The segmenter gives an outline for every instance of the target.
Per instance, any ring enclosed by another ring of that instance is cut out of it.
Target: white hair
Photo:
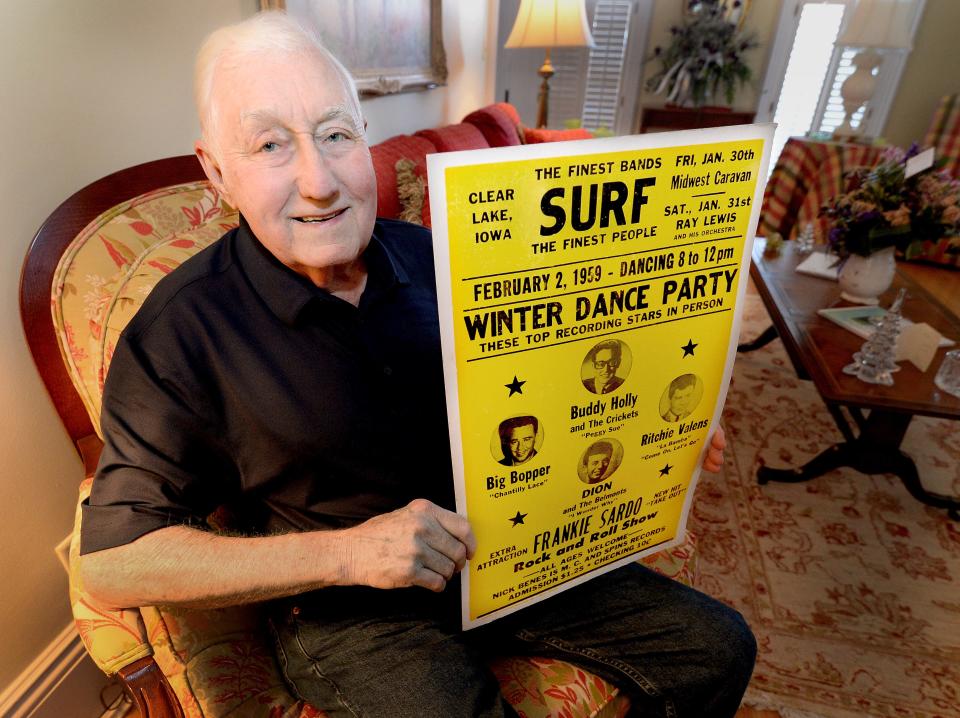
[[[348,70],[323,44],[319,36],[282,11],[262,11],[239,23],[219,28],[206,37],[197,55],[194,76],[194,97],[200,121],[202,137],[208,142],[214,141],[217,113],[212,101],[214,79],[217,68],[226,61],[249,55],[266,52],[318,52],[334,69],[341,78],[348,94],[349,108],[353,113],[359,130],[363,129],[362,115],[356,85]]]

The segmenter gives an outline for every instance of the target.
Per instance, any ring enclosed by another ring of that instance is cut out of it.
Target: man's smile
[[[346,212],[348,208],[344,208],[331,213],[322,215],[311,215],[299,217],[294,217],[295,220],[302,223],[319,223],[328,221],[337,217]]]

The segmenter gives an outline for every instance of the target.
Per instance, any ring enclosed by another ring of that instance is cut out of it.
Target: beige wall
[[[914,39],[914,47],[908,59],[882,135],[891,143],[906,147],[913,141],[922,142],[941,95],[960,92],[960,53],[958,49],[957,34],[960,29],[960,3],[955,0],[928,0]]]
[[[746,59],[753,71],[753,77],[749,84],[738,91],[733,102],[734,110],[755,111],[767,62],[767,55],[775,33],[782,0],[753,0],[744,22],[744,32],[752,32],[759,43],[758,47],[746,53]],[[648,56],[652,56],[656,46],[667,47],[670,42],[670,26],[681,24],[683,3],[679,0],[654,0],[654,9],[647,41]],[[660,63],[655,59],[644,64],[641,88],[640,106],[662,106],[665,102],[665,97],[645,91],[645,82],[660,69]],[[714,104],[726,104],[724,97],[719,97]]]
[[[163,156],[189,152],[196,131],[189,86],[193,50],[208,31],[223,21],[238,20],[253,10],[256,0],[163,0],[88,0],[84,2],[32,0],[0,3],[0,69],[3,109],[0,113],[0,136],[6,138],[0,188],[3,234],[0,240],[0,417],[0,456],[5,457],[0,497],[4,517],[0,525],[0,571],[5,588],[0,599],[0,690],[12,680],[70,621],[65,575],[52,549],[70,530],[81,466],[39,380],[23,339],[18,310],[18,281],[21,262],[34,232],[58,203],[85,184],[116,169]]]
[[[76,189],[117,169],[164,156],[189,153],[198,130],[189,90],[193,55],[203,37],[215,27],[244,18],[257,10],[257,0],[69,0],[32,0],[0,3],[0,134],[4,139],[2,186],[0,257],[0,455],[5,458],[0,490],[3,519],[0,523],[0,572],[6,588],[0,600],[0,693],[69,622],[66,579],[52,549],[70,531],[81,467],[40,382],[23,339],[18,310],[19,270],[32,235],[50,212]],[[444,1],[444,32],[450,75],[448,88],[364,101],[373,143],[394,134],[454,121],[492,97],[492,74],[486,69],[488,28],[496,14],[496,3]]]
[[[377,143],[395,134],[410,133],[420,129],[457,122],[470,111],[493,101],[493,89],[496,47],[497,0],[446,0],[443,5],[443,35],[448,67],[448,84],[432,91],[365,99],[361,105],[368,123],[368,138],[371,143]]]
[[[887,142],[906,147],[913,141],[922,141],[941,95],[960,92],[960,60],[955,37],[960,24],[960,3],[955,0],[927,0],[914,42],[882,135]],[[745,29],[753,32],[761,45],[746,55],[754,72],[752,83],[738,92],[734,102],[735,109],[755,111],[783,0],[753,0],[745,21]],[[649,30],[647,46],[651,55],[654,47],[668,45],[670,36],[669,27],[680,22],[682,3],[677,0],[654,0],[654,11]],[[640,105],[662,105],[665,98],[645,91],[641,94]],[[642,82],[655,73],[660,64],[654,61],[645,64]]]

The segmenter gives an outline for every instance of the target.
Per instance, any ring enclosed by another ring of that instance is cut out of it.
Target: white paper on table
[[[934,157],[935,149],[932,147],[921,152],[907,160],[904,172],[905,179],[910,177],[931,167],[934,162]]]
[[[821,252],[813,252],[796,267],[795,271],[809,275],[836,281],[839,273],[839,266],[833,266],[838,262],[838,257],[832,254]]]
[[[905,321],[900,335],[897,340],[896,353],[896,361],[908,360],[912,363],[922,372],[926,372],[940,346],[948,346],[953,343],[948,341],[936,330],[923,322],[914,324]],[[949,342],[943,345],[944,341]]]

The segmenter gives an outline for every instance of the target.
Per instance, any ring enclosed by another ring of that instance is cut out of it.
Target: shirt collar
[[[280,262],[255,236],[245,219],[241,214],[236,243],[238,261],[254,289],[271,311],[284,323],[292,325],[307,306],[314,303],[322,304],[343,303],[340,299],[317,287],[308,280]],[[367,265],[367,284],[361,297],[361,307],[376,301],[396,285],[409,285],[409,278],[400,261],[382,239],[385,228],[377,221],[370,242],[363,255]]]

